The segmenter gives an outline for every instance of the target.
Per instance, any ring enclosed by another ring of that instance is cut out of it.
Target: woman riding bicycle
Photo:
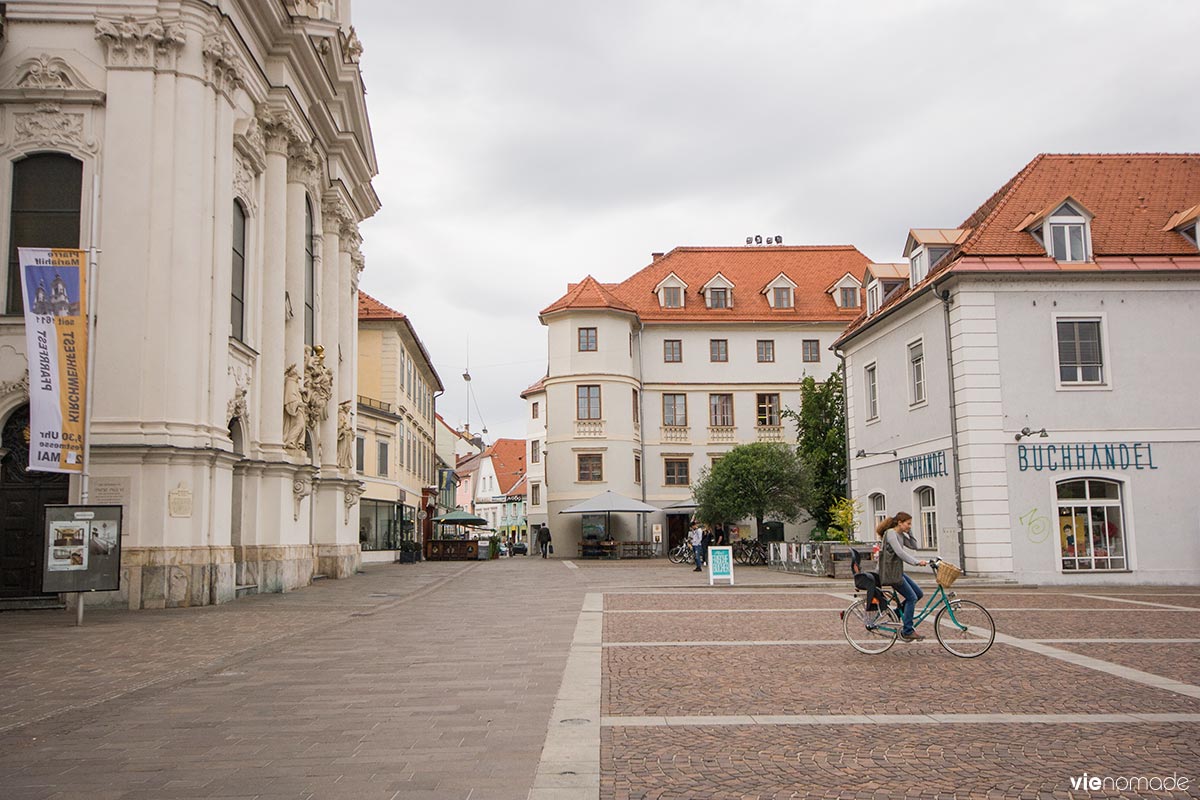
[[[877,535],[883,539],[879,555],[879,573],[881,585],[890,585],[904,598],[903,611],[903,624],[900,637],[907,642],[924,640],[923,636],[915,633],[913,625],[914,612],[916,603],[924,594],[918,585],[904,573],[903,564],[926,566],[928,562],[917,558],[911,551],[916,548],[916,541],[911,537],[912,517],[908,513],[900,512],[893,517],[889,517],[880,522],[876,529]]]

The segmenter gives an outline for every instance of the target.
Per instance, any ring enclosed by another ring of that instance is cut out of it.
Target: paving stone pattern
[[[1139,643],[1069,643],[1052,645],[1062,649],[1191,684],[1200,685],[1200,644],[1184,643],[1161,644],[1143,642]]]

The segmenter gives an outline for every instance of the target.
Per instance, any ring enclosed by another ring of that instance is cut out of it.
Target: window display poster
[[[91,505],[87,506],[49,505],[46,509],[46,557],[43,578],[43,592],[116,591],[120,581],[122,509],[121,505]]]

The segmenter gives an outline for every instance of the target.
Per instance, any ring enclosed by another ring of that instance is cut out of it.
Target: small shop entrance
[[[666,552],[669,552],[685,541],[688,529],[688,524],[690,517],[690,512],[674,513],[667,512],[667,541]]]

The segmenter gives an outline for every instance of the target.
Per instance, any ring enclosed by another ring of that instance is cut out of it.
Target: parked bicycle
[[[669,560],[673,563],[678,564],[692,563],[694,560],[694,551],[690,543],[686,540],[669,551],[668,556]]]
[[[734,543],[732,547],[732,553],[736,563],[744,566],[766,564],[768,559],[768,549],[767,544],[757,539],[743,539]]]
[[[914,617],[914,629],[930,616],[934,615],[934,633],[939,644],[951,654],[963,658],[977,658],[989,650],[995,639],[995,624],[989,612],[979,603],[959,598],[950,588],[962,573],[961,569],[945,561],[934,559],[929,562],[939,585]],[[895,591],[879,586],[877,573],[861,572],[859,552],[851,550],[851,565],[856,591],[866,591],[866,596],[855,601],[841,613],[845,638],[857,651],[872,655],[884,653],[894,645],[902,628],[902,599]]]

